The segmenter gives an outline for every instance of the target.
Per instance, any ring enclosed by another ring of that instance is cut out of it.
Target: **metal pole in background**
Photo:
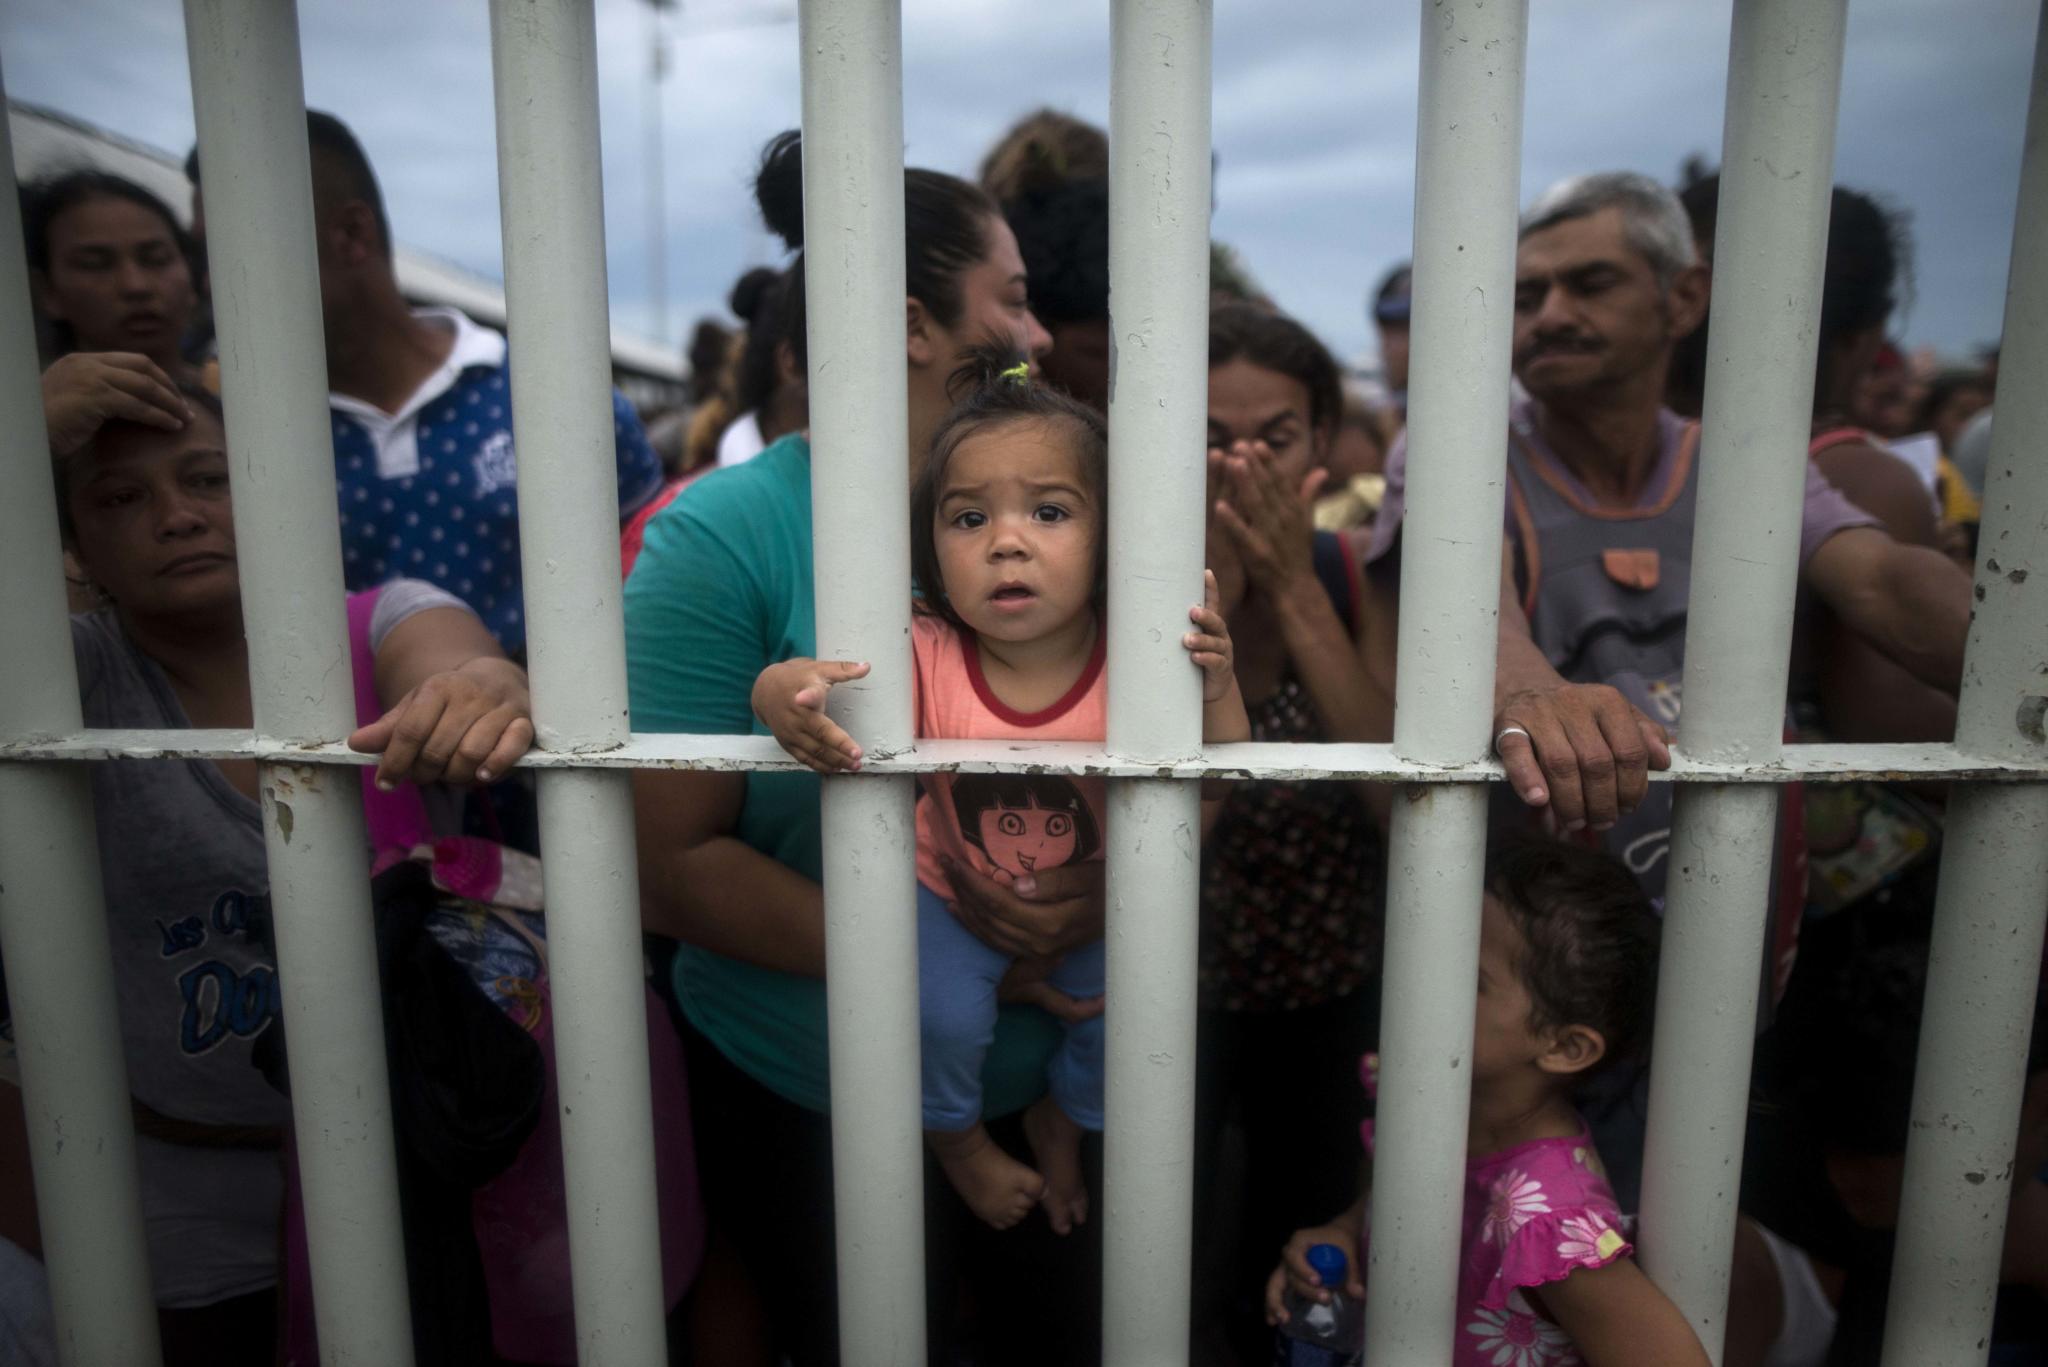
[[[538,743],[549,750],[604,750],[625,742],[630,727],[616,536],[619,523],[611,385],[593,0],[494,0],[491,21],[513,416],[519,449],[518,501],[530,671]],[[556,1061],[567,1188],[574,1313],[580,1363],[654,1366],[667,1361],[631,775],[570,769],[538,775]]]
[[[41,1236],[61,1360],[69,1367],[161,1361],[139,1194],[134,1139],[87,771],[59,764],[0,765],[0,950],[20,1072]],[[0,544],[9,554],[9,585],[0,602],[0,733],[12,738],[78,733],[82,726],[79,689],[68,625],[49,448],[42,410],[18,197],[8,194],[0,209],[0,409],[18,416],[0,429]],[[0,165],[14,166],[10,129],[0,120]]]
[[[1410,494],[1403,537],[1395,747],[1402,758],[1453,764],[1481,759],[1489,752],[1496,656],[1527,14],[1526,1],[1424,0],[1422,21],[1416,193],[1412,386],[1409,407]],[[1372,1193],[1367,1361],[1448,1362],[1452,1354],[1482,882],[1488,801],[1486,788],[1409,787],[1394,805],[1390,844],[1376,1169],[1399,1179],[1377,1182]]]
[[[1820,295],[1828,226],[1846,0],[1738,0],[1734,11],[1715,260],[1745,265],[1715,275],[1687,637],[1681,740],[1690,754],[1762,763],[1779,758],[1788,672],[1806,448],[1811,428]],[[1683,1311],[1716,1362],[1721,1353],[1779,792],[1775,788],[1697,787],[1676,797],[1651,1080],[1641,1243],[1645,1267]]]
[[[1202,592],[1207,374],[1212,7],[1209,0],[1117,0],[1112,9],[1110,236],[1111,380],[1108,551],[1112,600],[1108,621],[1108,747],[1115,754],[1148,760],[1185,758],[1201,748],[1200,676],[1179,644]],[[1181,780],[1139,779],[1110,782],[1107,838],[1104,1361],[1120,1364],[1186,1364],[1191,1293],[1199,814],[1199,785]]]
[[[899,0],[806,0],[801,7],[804,202],[817,646],[820,657],[870,661],[869,677],[832,690],[831,713],[873,755],[899,752],[912,746],[908,495],[910,466],[904,307],[907,285]],[[853,1367],[925,1362],[924,1211],[914,854],[914,779],[849,776],[824,780],[822,806],[828,1024],[841,1353]]]
[[[186,28],[212,249],[215,255],[214,289],[255,728],[259,736],[286,742],[334,741],[353,730],[355,711],[348,654],[296,6],[276,0],[186,0]],[[293,1109],[318,1332],[325,1361],[410,1364],[412,1349],[359,776],[322,767],[265,764],[261,771],[263,817],[291,1071]]]
[[[2048,784],[1999,788],[1959,786],[1949,801],[1885,1338],[1884,1367],[1944,1367],[1985,1362],[2010,1194],[2036,1174],[2014,1171],[2015,1140],[2048,897]],[[2048,425],[2048,200],[2048,24],[2038,33],[2006,306],[2003,361],[2008,375],[1996,407],[1980,537],[1975,610],[1958,713],[1956,744],[1965,753],[2043,759],[2048,745],[2048,464],[2039,457],[2038,436]]]

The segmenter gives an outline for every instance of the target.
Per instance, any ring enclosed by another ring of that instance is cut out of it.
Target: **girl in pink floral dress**
[[[1629,872],[1603,855],[1565,843],[1524,839],[1504,846],[1489,859],[1483,901],[1460,1265],[1452,1367],[1705,1367],[1709,1359],[1682,1315],[1639,1269],[1589,1132],[1571,1103],[1571,1092],[1595,1073],[1642,1049],[1654,1005],[1657,922]],[[1266,1288],[1269,1322],[1285,1319],[1284,1293],[1327,1299],[1305,1257],[1309,1248],[1322,1242],[1357,1251],[1345,1293],[1364,1297],[1373,1123],[1365,1122],[1366,1170],[1357,1202],[1330,1223],[1295,1233]],[[1368,1092],[1374,1091],[1377,1057],[1368,1055],[1360,1070]]]

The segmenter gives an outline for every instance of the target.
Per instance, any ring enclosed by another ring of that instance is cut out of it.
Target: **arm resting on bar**
[[[481,620],[467,608],[450,606],[418,610],[391,629],[376,650],[375,681],[379,701],[388,707],[380,718],[349,736],[350,748],[381,755],[375,777],[379,786],[389,789],[399,782],[464,784],[502,778],[532,744],[535,736],[526,671],[508,659]]]
[[[1806,582],[1851,630],[1910,672],[1918,681],[1951,694],[1959,690],[1970,615],[1971,587],[1969,579],[1948,557],[1930,547],[1904,545],[1871,526],[1842,530],[1812,553],[1805,570]]]
[[[1953,738],[1956,719],[1956,697],[1919,681],[1830,611],[1822,608],[1805,623],[1811,669],[1817,677],[1826,731],[1831,739],[1860,742],[1947,741]],[[1854,505],[1877,519],[1897,543],[1939,549],[1935,510],[1918,475],[1894,455],[1860,442],[1828,447],[1811,458],[1831,485]]]

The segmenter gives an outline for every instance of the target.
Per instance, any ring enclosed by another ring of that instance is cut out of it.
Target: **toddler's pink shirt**
[[[939,854],[986,874],[1016,876],[1101,856],[1106,793],[1103,780],[1052,775],[983,775],[931,774],[921,777],[922,796],[917,807],[917,861],[919,882],[950,901],[952,894]],[[1046,709],[1026,714],[1008,706],[992,692],[982,671],[977,641],[937,617],[918,612],[912,619],[915,733],[919,739],[1013,739],[1031,741],[1101,741],[1106,733],[1105,643],[1099,630],[1089,661],[1071,689]]]
[[[1499,1152],[1468,1159],[1463,1210],[1460,1273],[1452,1367],[1584,1367],[1584,1360],[1562,1328],[1538,1315],[1523,1290],[1562,1280],[1577,1269],[1602,1267],[1634,1251],[1622,1230],[1622,1217],[1588,1130],[1574,1137],[1533,1140]],[[1361,1060],[1361,1078],[1370,1094],[1376,1091],[1377,1055]],[[1372,1150],[1371,1120],[1363,1126],[1366,1148]],[[1364,1268],[1368,1241],[1362,1239],[1358,1254]]]

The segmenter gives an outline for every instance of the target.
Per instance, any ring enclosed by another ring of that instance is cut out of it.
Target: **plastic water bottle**
[[[1317,1244],[1308,1250],[1306,1259],[1331,1297],[1326,1304],[1289,1290],[1284,1302],[1289,1318],[1277,1328],[1274,1367],[1348,1367],[1362,1362],[1363,1334],[1363,1303],[1342,1293],[1349,1259],[1343,1249],[1333,1244]]]

